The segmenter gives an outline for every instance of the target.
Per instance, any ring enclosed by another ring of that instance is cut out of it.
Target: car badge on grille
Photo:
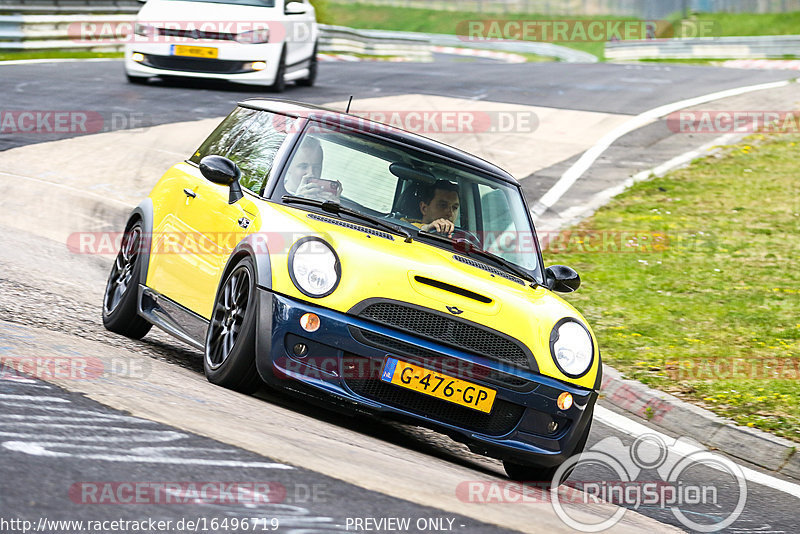
[[[245,217],[240,217],[242,218],[238,219],[238,223],[243,229],[247,229],[248,228],[251,221]]]
[[[455,306],[448,306],[446,307],[448,311],[455,315],[458,315],[464,312],[461,310]]]

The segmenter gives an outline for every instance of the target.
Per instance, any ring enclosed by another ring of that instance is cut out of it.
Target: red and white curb
[[[333,62],[350,62],[373,61],[397,62],[420,61],[417,59],[401,56],[383,57],[359,57],[348,54],[318,54],[316,58],[320,61]]]
[[[524,63],[528,61],[524,56],[517,54],[498,51],[473,49],[444,46],[433,46],[429,50],[434,53],[491,59],[507,63]],[[343,53],[326,53],[317,55],[319,61],[345,61],[349,62],[368,61],[376,61],[399,62],[420,61],[418,58],[399,56],[381,58],[377,57],[360,57]]]
[[[740,60],[724,61],[723,66],[729,68],[754,69],[777,70],[800,70],[800,60],[779,60],[757,59],[744,59]]]
[[[430,50],[434,53],[447,54],[492,59],[509,63],[524,63],[528,61],[524,56],[512,53],[498,51],[477,49],[463,48],[444,46],[433,46]]]

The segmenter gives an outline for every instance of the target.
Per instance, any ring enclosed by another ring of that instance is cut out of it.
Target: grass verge
[[[605,361],[629,377],[686,398],[742,425],[759,428],[800,442],[800,270],[796,269],[800,251],[800,185],[796,165],[800,144],[800,134],[753,135],[745,143],[726,148],[723,152],[694,162],[690,167],[634,186],[575,228],[555,239],[546,255],[547,262],[570,265],[583,274],[584,286],[566,298],[582,311],[594,327]]]
[[[327,7],[327,15],[333,24],[355,28],[421,32],[428,33],[456,34],[459,23],[469,20],[499,19],[508,20],[553,20],[553,16],[529,14],[491,14],[472,12],[459,12],[412,8],[402,8],[361,4],[343,4],[330,2]],[[574,42],[570,43],[556,43],[593,54],[601,58],[604,56],[604,42]],[[589,19],[593,17],[560,17],[575,20]],[[607,18],[623,20],[622,17],[605,17]]]
[[[361,4],[348,4],[329,2],[326,8],[326,15],[332,24],[357,28],[456,34],[459,22],[470,20],[631,20],[630,17],[610,17],[606,16],[590,17],[547,15],[520,13],[484,13],[396,7]],[[733,14],[729,13],[695,14],[686,19],[688,28],[699,26],[703,22],[710,22],[714,36],[740,36],[797,34],[800,27],[800,12],[770,14]],[[604,60],[605,42],[556,42],[556,44],[587,52]],[[681,27],[680,18],[674,17],[668,20],[677,28]],[[689,61],[700,65],[705,62]]]
[[[102,52],[63,50],[38,50],[34,51],[16,51],[0,52],[0,61],[38,59],[49,59],[76,58],[80,59],[87,58],[120,58],[124,57],[123,52]]]

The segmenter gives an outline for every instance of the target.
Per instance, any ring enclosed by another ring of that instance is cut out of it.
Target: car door
[[[210,318],[217,287],[224,267],[233,249],[254,227],[253,221],[258,217],[258,195],[271,170],[274,157],[287,135],[288,127],[285,117],[239,107],[215,131],[185,165],[174,169],[176,186],[171,187],[172,195],[180,197],[154,237],[155,255],[151,254],[151,261],[147,281],[148,286],[206,319]],[[237,163],[242,173],[240,184],[245,192],[244,197],[230,204],[230,188],[205,179],[197,165],[206,155],[222,155]]]

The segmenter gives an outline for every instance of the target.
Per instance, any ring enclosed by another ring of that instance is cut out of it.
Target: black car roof
[[[419,149],[439,154],[450,159],[475,168],[515,185],[519,185],[518,181],[510,174],[495,165],[475,156],[440,142],[387,125],[335,110],[319,106],[286,100],[257,98],[244,101],[240,105],[255,109],[280,113],[291,116],[307,118],[336,126],[341,126],[378,135],[387,139]]]

